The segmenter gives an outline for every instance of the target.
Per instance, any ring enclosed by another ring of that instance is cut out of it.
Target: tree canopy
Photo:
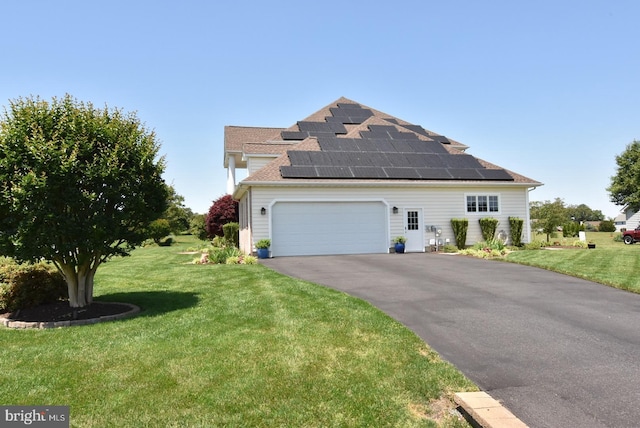
[[[216,200],[210,208],[205,221],[205,227],[209,238],[211,238],[224,235],[222,226],[227,223],[232,222],[238,222],[238,202],[233,199],[231,195],[224,195]]]
[[[618,167],[615,175],[611,179],[611,183],[607,190],[610,195],[610,201],[617,205],[625,206],[635,211],[640,211],[640,141],[635,140],[627,146],[626,150],[615,158]]]
[[[71,307],[81,307],[91,303],[93,294],[93,279],[98,266],[113,256],[126,254],[146,239],[148,225],[162,214],[167,205],[167,188],[161,176],[164,170],[164,159],[158,156],[159,146],[155,134],[144,127],[134,113],[125,113],[118,109],[98,108],[67,95],[61,99],[53,98],[50,102],[31,97],[12,100],[0,118],[0,247],[1,253],[22,260],[51,260],[64,276],[68,286]]]

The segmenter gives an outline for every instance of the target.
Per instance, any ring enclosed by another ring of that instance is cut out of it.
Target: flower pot
[[[267,248],[258,248],[257,251],[257,255],[259,259],[264,259],[269,258],[269,249]]]
[[[394,245],[395,251],[396,253],[400,253],[401,254],[405,252],[405,244],[403,243],[395,243],[395,247]]]

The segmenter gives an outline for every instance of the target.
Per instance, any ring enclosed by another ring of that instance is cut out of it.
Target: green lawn
[[[535,266],[587,279],[619,288],[640,293],[640,248],[640,244],[628,245],[613,240],[614,233],[602,232],[587,232],[587,240],[596,243],[596,249],[538,250],[529,250],[512,252],[507,257],[508,261]],[[538,237],[537,238],[545,241],[546,237]]]
[[[75,427],[213,427],[218,426],[281,427],[444,426],[468,426],[449,414],[452,392],[478,389],[459,372],[441,359],[412,332],[363,301],[320,286],[285,277],[259,265],[189,265],[194,256],[177,253],[196,244],[188,237],[180,237],[178,244],[171,247],[149,247],[136,250],[131,257],[113,260],[100,268],[96,278],[96,300],[128,302],[141,306],[144,312],[136,318],[87,326],[45,330],[0,330],[0,405],[71,405],[71,425]]]

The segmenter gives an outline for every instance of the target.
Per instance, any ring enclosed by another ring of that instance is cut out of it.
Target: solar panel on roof
[[[416,168],[417,173],[419,174],[422,179],[433,180],[448,180],[452,179],[452,177],[445,168]]]
[[[408,142],[413,152],[418,153],[441,153],[445,154],[448,153],[444,147],[440,144],[436,142],[432,141],[412,140]]]
[[[289,158],[292,165],[303,165],[310,166],[314,165],[309,155],[310,152],[304,151],[288,151],[287,153]]]
[[[453,179],[468,180],[480,180],[483,178],[480,174],[477,169],[465,168],[448,168],[448,171],[451,175]]]
[[[371,145],[375,146],[376,151],[383,152],[394,152],[396,151],[390,140],[378,139],[372,139],[374,140],[369,140]],[[373,151],[373,147],[369,150]]]
[[[502,169],[480,169],[479,172],[485,180],[497,180],[514,181],[514,179],[506,170]]]
[[[477,159],[470,155],[464,154],[439,154],[447,166],[451,168],[482,168],[482,166]]]
[[[281,166],[280,168],[281,174],[283,178],[314,178],[318,176],[314,167],[306,166]]]
[[[337,103],[337,106],[342,109],[363,109],[361,105],[356,103]]]
[[[281,137],[285,140],[301,140],[305,139],[308,135],[308,133],[306,132],[290,131],[282,131],[281,133]]]
[[[348,167],[326,166],[317,166],[316,169],[319,178],[353,178],[351,171]]]
[[[351,167],[351,170],[355,178],[366,178],[370,179],[383,178],[387,178],[387,176],[382,168],[378,167],[366,167],[362,166],[362,167],[357,166],[355,167]]]
[[[441,144],[451,144],[450,140],[447,137],[439,135],[428,135],[428,137],[440,143]]]
[[[412,153],[413,151],[410,145],[407,141],[403,140],[392,140],[391,143],[397,152],[404,153]]]
[[[385,172],[389,178],[402,179],[419,179],[421,178],[415,168],[396,168],[390,167],[392,168],[384,168]]]
[[[418,125],[401,125],[401,126],[414,132],[425,136],[428,136],[428,134],[425,129]]]

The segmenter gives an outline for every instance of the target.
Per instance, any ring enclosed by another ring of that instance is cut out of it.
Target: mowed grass
[[[142,307],[142,314],[131,319],[86,326],[45,330],[0,330],[0,405],[70,405],[72,427],[345,427],[384,426],[403,427],[468,426],[450,414],[452,392],[478,389],[434,352],[412,332],[363,301],[317,285],[285,277],[262,266],[192,265],[193,255],[177,254],[195,243],[188,237],[180,237],[178,246],[138,248],[131,257],[113,260],[99,268],[96,280],[96,300],[134,303]]]
[[[529,250],[512,252],[507,257],[508,261],[534,266],[591,280],[597,282],[640,294],[640,269],[640,244],[628,245],[613,240],[615,233],[601,232],[586,232],[587,240],[596,243],[596,249],[536,250]],[[538,237],[543,241],[547,237]]]

